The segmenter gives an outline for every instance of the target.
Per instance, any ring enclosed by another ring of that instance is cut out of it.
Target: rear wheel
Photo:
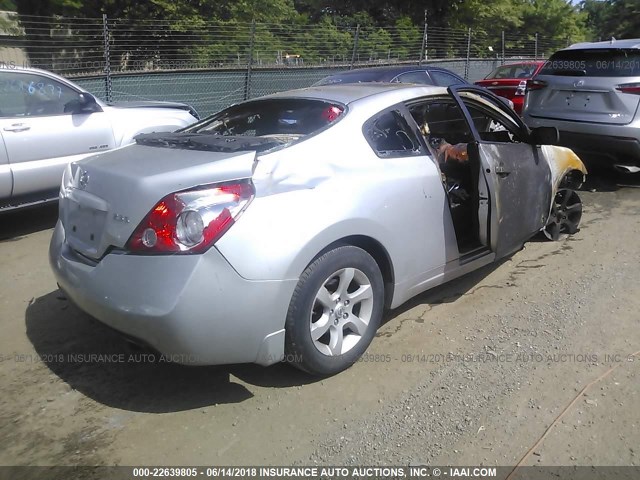
[[[365,250],[351,246],[342,246],[328,252],[316,259],[303,273],[292,297],[286,321],[285,351],[288,361],[295,366],[314,375],[329,375],[337,373],[351,366],[364,352],[371,342],[382,318],[384,292],[382,275],[376,262]]]
[[[578,231],[582,215],[582,204],[578,195],[573,189],[563,188],[557,191],[550,216],[547,224],[543,230],[548,239],[555,241],[561,240]]]

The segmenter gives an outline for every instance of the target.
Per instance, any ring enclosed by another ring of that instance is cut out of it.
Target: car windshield
[[[499,67],[487,76],[486,79],[503,79],[526,78],[532,77],[535,72],[537,65],[535,64],[515,64],[513,65],[506,65]]]
[[[546,63],[540,74],[545,75],[602,77],[623,77],[640,75],[640,50],[634,49],[577,49],[556,52]]]
[[[228,151],[251,150],[263,151],[280,146],[288,145],[306,136],[314,133],[330,125],[343,115],[346,108],[342,105],[321,100],[289,98],[290,99],[272,99],[251,101],[232,106],[196,124],[175,133],[157,133],[141,135],[135,138],[137,143],[158,146],[217,151]]]

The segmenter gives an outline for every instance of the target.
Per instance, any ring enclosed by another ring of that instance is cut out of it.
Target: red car
[[[483,80],[474,83],[490,90],[495,94],[508,99],[512,101],[514,110],[520,115],[522,112],[525,92],[527,80],[535,76],[545,63],[544,61],[529,61],[503,65],[497,68],[493,71]]]

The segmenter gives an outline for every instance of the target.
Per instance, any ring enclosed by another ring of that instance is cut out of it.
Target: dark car
[[[381,82],[408,83],[448,87],[452,85],[463,84],[469,84],[465,79],[446,69],[437,67],[412,65],[405,65],[401,66],[392,66],[365,68],[350,70],[329,76],[324,78],[315,84],[317,86],[325,85],[370,82]]]
[[[356,69],[346,71],[326,77],[314,84],[314,86],[375,82],[398,83],[406,83],[447,87],[461,84],[470,85],[465,79],[446,69],[438,67],[428,66],[405,65],[403,66],[395,66],[375,67]],[[515,107],[513,103],[510,99],[505,99],[505,103],[511,108]]]
[[[485,79],[476,82],[474,84],[487,88],[497,95],[508,99],[512,101],[514,105],[514,109],[518,114],[522,114],[527,81],[535,76],[541,69],[545,63],[544,61],[529,61],[502,65],[491,72]]]

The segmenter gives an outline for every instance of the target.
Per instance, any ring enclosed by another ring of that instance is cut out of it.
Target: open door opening
[[[446,192],[459,253],[462,258],[487,250],[489,244],[488,233],[489,197],[485,178],[481,171],[480,156],[478,146],[460,108],[453,99],[437,99],[414,104],[409,107],[410,112],[418,125],[432,156],[436,159],[442,176],[443,186]]]

